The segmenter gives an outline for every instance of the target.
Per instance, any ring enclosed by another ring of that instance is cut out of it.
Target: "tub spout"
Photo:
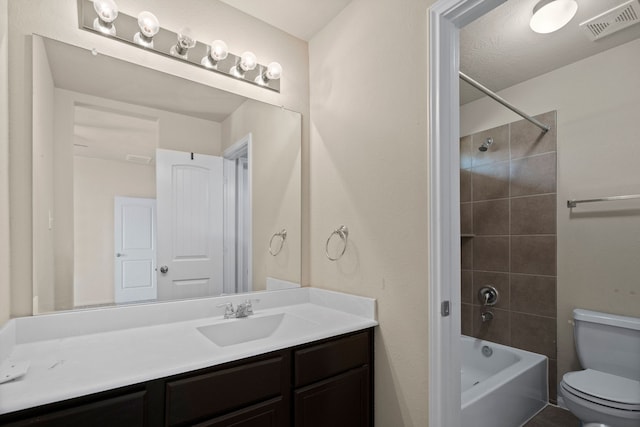
[[[481,318],[483,323],[487,322],[493,319],[494,317],[493,313],[489,311],[485,312],[482,312],[481,314]]]

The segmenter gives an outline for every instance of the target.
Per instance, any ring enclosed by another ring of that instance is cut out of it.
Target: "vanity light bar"
[[[206,44],[195,40],[188,29],[184,28],[178,33],[159,27],[158,31],[150,38],[146,36],[141,38],[146,42],[141,44],[139,17],[134,17],[117,11],[117,7],[112,0],[78,0],[79,16],[79,25],[81,29],[109,38],[186,63],[275,91],[280,93],[280,76],[283,68],[276,61],[264,66],[258,63],[254,54],[250,52],[246,52],[241,55],[236,55],[226,51],[226,44],[219,40]],[[94,4],[99,6],[104,2],[107,6],[116,8],[115,17],[111,22],[106,23],[109,31],[105,30],[105,23],[99,20]]]

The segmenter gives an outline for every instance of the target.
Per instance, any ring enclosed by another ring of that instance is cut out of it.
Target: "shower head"
[[[478,148],[480,152],[486,152],[491,144],[493,143],[493,139],[494,138],[490,137],[486,139]]]

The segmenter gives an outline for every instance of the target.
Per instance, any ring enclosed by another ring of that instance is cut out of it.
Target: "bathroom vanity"
[[[25,376],[0,386],[0,425],[17,426],[311,426],[370,426],[373,422],[373,329],[375,325],[375,300],[308,288],[261,293],[253,317],[223,320],[220,303],[243,301],[241,295],[104,310],[67,313],[14,320],[1,331],[0,342],[4,345],[13,335],[14,342],[7,360],[30,362],[31,366]],[[110,328],[105,320],[118,312],[123,316]],[[35,326],[38,321],[47,323],[50,333]],[[163,316],[170,322],[159,324],[154,323]],[[94,333],[86,320],[92,317]],[[129,328],[123,326],[132,322],[139,324]],[[162,315],[160,306],[166,306]],[[65,324],[70,328],[59,330]]]

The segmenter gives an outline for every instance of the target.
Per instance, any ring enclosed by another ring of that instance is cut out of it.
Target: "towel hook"
[[[329,236],[326,242],[325,247],[325,253],[327,257],[330,261],[336,261],[340,259],[344,254],[347,246],[348,238],[348,229],[345,225],[341,225],[341,226],[333,231]],[[336,235],[343,241],[343,245],[342,249],[339,254],[335,257],[329,256],[329,244],[331,240],[334,235]]]
[[[280,232],[277,232],[273,234],[269,242],[269,253],[273,256],[274,256],[278,255],[281,251],[284,245],[286,239],[287,233],[286,229],[283,228]],[[277,249],[278,250],[273,250],[273,242],[276,237],[280,238],[280,243]]]

